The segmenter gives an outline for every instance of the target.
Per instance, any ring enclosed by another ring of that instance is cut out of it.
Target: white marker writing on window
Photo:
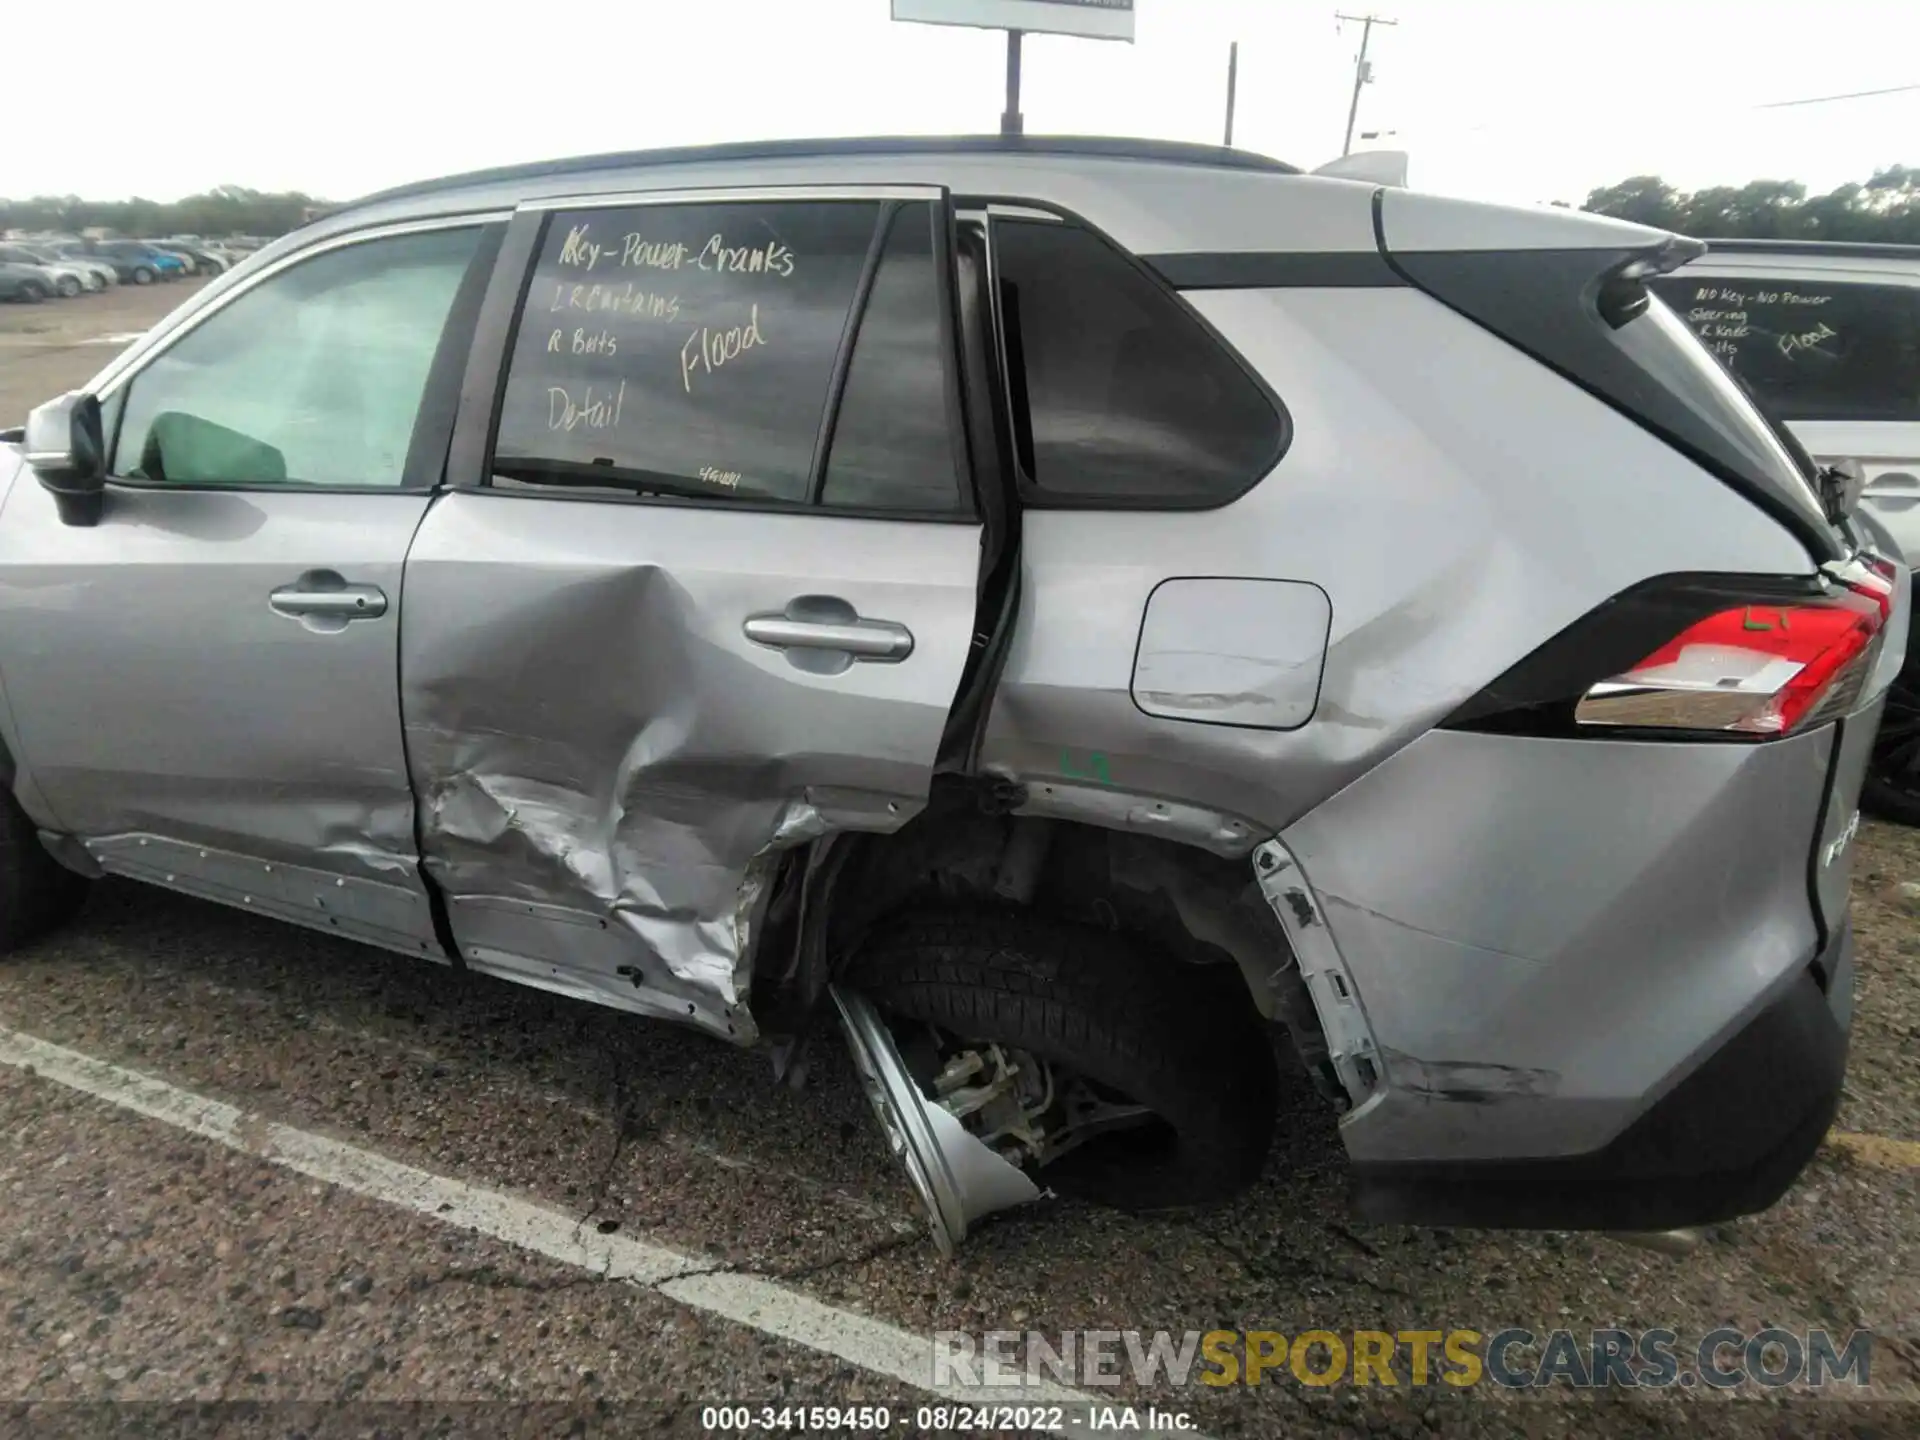
[[[749,350],[765,346],[766,341],[758,325],[758,304],[751,306],[748,323],[723,329],[704,325],[691,333],[681,349],[682,387],[690,394],[695,373],[709,374],[736,360]]]

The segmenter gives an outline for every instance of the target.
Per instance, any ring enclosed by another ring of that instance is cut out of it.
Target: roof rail
[[[1920,245],[1886,242],[1825,241],[1797,239],[1715,238],[1703,237],[1711,253],[1757,252],[1795,255],[1920,260]]]
[[[1254,152],[1186,142],[1094,136],[1015,136],[979,135],[947,137],[912,136],[759,141],[598,154],[491,168],[389,188],[350,201],[340,209],[494,183],[555,178],[607,170],[683,164],[841,156],[979,154],[1104,158],[1295,174],[1299,168]]]

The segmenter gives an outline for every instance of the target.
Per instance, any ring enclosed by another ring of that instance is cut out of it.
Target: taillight
[[[1842,717],[1853,709],[1872,671],[1879,637],[1895,605],[1897,570],[1879,559],[1859,559],[1830,566],[1820,580],[1707,576],[1673,577],[1638,587],[1579,621],[1468,703],[1447,723],[1456,727],[1542,734],[1642,731],[1682,737],[1762,740]]]

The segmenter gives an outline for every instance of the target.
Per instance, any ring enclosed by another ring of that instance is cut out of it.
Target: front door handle
[[[834,674],[847,669],[854,661],[898,663],[912,654],[915,640],[909,628],[895,621],[861,618],[851,605],[835,596],[802,596],[789,603],[782,613],[752,615],[743,624],[743,634],[754,643],[788,652],[789,662],[813,673]]]
[[[275,613],[298,620],[307,628],[325,633],[335,632],[354,620],[379,618],[386,613],[388,602],[385,593],[377,586],[347,583],[338,573],[328,570],[307,571],[293,582],[271,591],[269,605]]]

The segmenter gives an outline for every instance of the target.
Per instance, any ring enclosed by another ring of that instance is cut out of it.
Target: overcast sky
[[[7,68],[7,118],[0,132],[0,193],[169,198],[226,183],[345,199],[392,183],[496,163],[594,151],[782,136],[993,131],[1003,104],[1004,42],[1001,33],[890,22],[888,0],[635,0],[587,5],[558,0],[336,0],[319,6],[174,9],[148,1],[87,0],[84,39]],[[1920,164],[1920,92],[1771,110],[1768,103],[1920,83],[1920,0],[1379,0],[1398,27],[1374,31],[1374,80],[1362,97],[1359,129],[1399,132],[1375,143],[1410,149],[1414,186],[1515,202],[1581,199],[1595,185],[1651,171],[1685,187],[1775,176],[1824,188],[1892,163]],[[1138,0],[1137,43],[1029,37],[1023,102],[1029,131],[1127,134],[1210,142],[1221,139],[1228,41],[1241,41],[1237,143],[1310,168],[1339,154],[1360,27],[1336,27],[1335,9],[1366,10],[1365,0]]]

